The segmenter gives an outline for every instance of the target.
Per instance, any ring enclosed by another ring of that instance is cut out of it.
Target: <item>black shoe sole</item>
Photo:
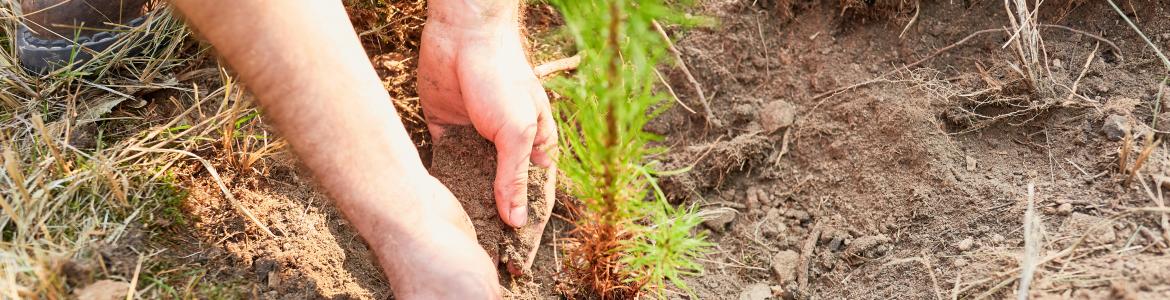
[[[17,36],[18,56],[23,68],[33,73],[42,75],[70,64],[81,64],[93,58],[92,53],[100,52],[107,49],[124,36],[126,32],[101,32],[88,36],[79,36],[76,40],[62,39],[47,40],[35,37],[31,30],[22,24],[18,29]],[[126,25],[133,27],[139,26],[145,22],[148,17],[144,16],[129,21]]]

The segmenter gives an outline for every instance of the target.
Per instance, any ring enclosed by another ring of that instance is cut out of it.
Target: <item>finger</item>
[[[525,122],[530,125],[506,125],[498,131],[493,140],[497,149],[497,167],[494,185],[494,194],[499,213],[506,223],[514,227],[523,227],[527,221],[527,192],[528,170],[532,147],[537,131],[536,122]]]
[[[547,168],[551,166],[557,154],[557,149],[558,135],[556,123],[551,112],[547,97],[542,90],[538,90],[539,94],[537,100],[539,110],[539,114],[537,120],[537,130],[532,149],[532,163]]]
[[[436,122],[429,122],[428,120],[427,125],[428,131],[431,137],[431,141],[438,141],[443,137],[444,133],[444,129],[442,125],[440,125]]]

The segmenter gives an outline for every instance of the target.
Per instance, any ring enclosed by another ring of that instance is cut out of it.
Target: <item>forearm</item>
[[[233,67],[300,158],[330,194],[337,205],[363,234],[376,230],[396,230],[423,217],[416,202],[407,195],[427,174],[382,85],[367,59],[339,1],[294,1],[222,0],[172,0],[174,4],[197,30],[216,47],[216,51]],[[386,218],[385,212],[394,212],[394,218]]]

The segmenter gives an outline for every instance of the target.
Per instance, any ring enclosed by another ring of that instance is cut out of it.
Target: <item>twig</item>
[[[801,293],[808,293],[809,278],[809,266],[814,254],[816,244],[823,230],[820,221],[814,224],[811,232],[802,245],[798,266],[796,274],[798,285],[798,291]]]
[[[1133,136],[1131,130],[1124,130],[1125,135],[1123,139],[1123,143],[1119,155],[1119,168],[1118,172],[1123,173],[1127,171],[1128,156],[1131,150],[1133,142]],[[1128,126],[1131,128],[1133,126]]]
[[[178,154],[188,156],[195,159],[201,163],[208,172],[214,179],[221,191],[233,206],[242,213],[253,223],[263,231],[268,236],[275,239],[276,237],[270,229],[264,224],[247,208],[243,207],[223,182],[219,174],[211,164],[210,162],[188,151],[173,149],[153,149],[137,147],[126,149],[132,151],[170,153]]]
[[[134,273],[130,282],[127,289],[125,299],[130,300],[134,299],[137,284],[141,272],[142,264],[144,259],[144,255],[140,252],[139,255]]]
[[[683,102],[681,100],[676,93],[673,88],[666,80],[662,74],[655,67],[654,71],[660,81],[666,88],[669,93],[676,102],[686,110],[692,114],[697,113],[688,106]]]
[[[899,39],[905,38],[903,37],[908,31],[916,22],[918,18],[919,14],[921,10],[920,0],[915,2],[915,13],[899,35]]]
[[[1077,90],[1079,83],[1087,73],[1088,70],[1092,62],[1094,61],[1096,52],[1099,48],[1099,44],[1100,43],[1096,44],[1094,49],[1089,55],[1081,71],[1078,76],[1074,81],[1070,88],[1070,94],[1067,96],[1065,101],[1071,101],[1073,97],[1077,94]]]
[[[533,68],[534,72],[538,78],[543,78],[555,73],[564,71],[575,70],[579,65],[581,61],[581,57],[579,53],[570,57],[559,59],[542,64]]]
[[[669,51],[673,54],[685,76],[695,90],[699,98],[701,104],[704,110],[706,120],[708,124],[714,125],[717,127],[721,126],[718,121],[714,117],[711,111],[708,100],[702,89],[701,85],[691,73],[684,60],[680,51],[675,46],[668,35],[660,24],[656,20],[652,20],[652,24],[661,36],[668,47]]]
[[[1035,190],[1034,183],[1030,182],[1027,187],[1027,208],[1026,208],[1023,222],[1023,232],[1025,243],[1021,259],[1020,279],[1017,294],[1017,299],[1022,300],[1028,299],[1031,284],[1038,266],[1037,261],[1043,244],[1041,240],[1043,233],[1042,224],[1036,214],[1035,207]]]
[[[1143,164],[1147,161],[1150,155],[1153,150],[1161,141],[1160,140],[1154,141],[1152,133],[1148,133],[1145,140],[1146,144],[1143,148],[1136,160],[1132,169],[1127,177],[1122,184],[1128,185],[1136,175],[1138,171],[1142,168]]]

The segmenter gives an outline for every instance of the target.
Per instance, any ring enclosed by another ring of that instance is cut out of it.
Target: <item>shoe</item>
[[[39,74],[43,74],[67,65],[83,63],[93,58],[93,54],[105,50],[115,43],[126,32],[115,29],[138,26],[146,21],[148,13],[148,0],[21,0],[21,11],[25,21],[19,26],[16,34],[19,60],[26,70]]]

